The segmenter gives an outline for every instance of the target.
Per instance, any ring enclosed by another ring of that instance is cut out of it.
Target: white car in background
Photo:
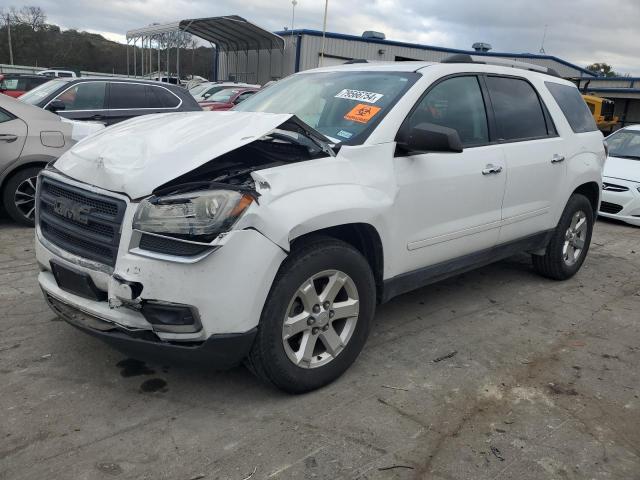
[[[216,93],[224,89],[233,88],[260,88],[260,85],[256,84],[250,84],[238,82],[208,82],[197,85],[188,91],[194,97],[197,102],[201,102],[207,100]]]
[[[97,131],[104,129],[104,125],[96,122],[82,122],[65,119],[48,111],[0,94],[0,197],[2,206],[12,219],[21,224],[33,226],[35,213],[35,190],[37,175],[46,164],[56,159],[77,142]]]
[[[620,220],[632,225],[640,226],[640,124],[620,129],[605,139],[608,149],[608,155],[603,174],[603,185],[602,200],[599,214],[604,217]]]
[[[52,69],[50,70],[46,70],[37,72],[37,75],[44,76],[59,78],[63,77],[64,78],[78,78],[75,72],[68,70],[62,70]]]

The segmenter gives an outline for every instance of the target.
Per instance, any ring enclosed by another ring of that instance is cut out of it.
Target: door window
[[[142,84],[116,83],[111,83],[110,90],[109,109],[132,109],[147,108],[147,101],[145,89],[146,85]]]
[[[0,123],[3,123],[12,120],[14,117],[9,114],[3,110],[0,109]]]
[[[422,99],[408,118],[409,126],[412,128],[422,123],[430,123],[454,129],[458,132],[464,147],[483,145],[489,142],[487,119],[482,93],[476,76],[462,76],[445,80],[433,87]]]
[[[237,104],[245,100],[249,97],[255,93],[256,92],[251,91],[249,92],[245,92],[238,96],[234,102],[236,104]]]
[[[65,91],[55,99],[60,100],[65,104],[65,110],[93,110],[104,109],[106,85],[106,82],[85,82],[77,84]]]
[[[549,135],[543,109],[539,98],[532,85],[523,79],[489,76],[486,81],[494,110],[500,138],[506,141],[515,141],[545,137]]]

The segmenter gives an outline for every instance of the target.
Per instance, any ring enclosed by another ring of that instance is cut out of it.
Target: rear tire
[[[573,194],[568,201],[563,213],[543,256],[532,255],[534,269],[543,276],[557,280],[565,280],[575,275],[582,265],[587,255],[591,240],[594,221],[594,216],[591,202],[582,194]]]
[[[256,339],[246,363],[250,370],[261,379],[289,393],[302,393],[322,387],[339,377],[355,360],[365,344],[375,310],[376,298],[375,281],[369,264],[360,252],[347,243],[326,236],[319,236],[305,240],[296,246],[280,268],[263,309]]]
[[[35,219],[35,190],[37,175],[42,169],[38,167],[31,167],[19,171],[11,176],[6,182],[3,189],[3,206],[8,215],[15,221],[20,224],[33,227]]]

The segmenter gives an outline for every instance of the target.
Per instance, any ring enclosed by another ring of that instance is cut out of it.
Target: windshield
[[[56,91],[60,88],[68,83],[63,80],[51,80],[33,89],[19,97],[19,100],[33,105],[36,105],[44,99]]]
[[[223,86],[218,85],[216,86],[208,88],[198,94],[195,94],[194,97],[197,101],[208,100],[216,93],[222,90],[227,89],[233,87],[227,86]]]
[[[193,87],[188,91],[194,96],[195,96],[199,94],[209,87],[209,83],[204,84],[197,85]]]
[[[227,89],[219,91],[206,99],[209,102],[217,102],[226,103],[230,102],[230,99],[236,95],[240,91],[237,89]]]
[[[335,71],[298,74],[290,76],[257,93],[235,107],[235,110],[245,111],[294,114],[308,125],[324,135],[342,142],[353,144],[362,143],[367,136],[406,91],[419,78],[419,74],[413,72],[347,71]]]
[[[640,160],[640,130],[636,131],[632,130],[620,130],[607,138],[606,141],[609,151],[609,156],[616,157],[628,158],[636,160]]]

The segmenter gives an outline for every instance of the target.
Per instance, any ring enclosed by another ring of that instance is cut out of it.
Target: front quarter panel
[[[392,160],[395,143],[379,145],[343,147],[335,158],[327,158],[292,164],[260,171],[253,174],[260,197],[257,205],[252,206],[236,228],[254,228],[285,250],[289,252],[291,242],[300,236],[323,229],[346,224],[359,223],[369,224],[376,229],[384,245],[389,234],[388,213],[392,207],[396,191]],[[392,262],[385,257],[385,271]]]

